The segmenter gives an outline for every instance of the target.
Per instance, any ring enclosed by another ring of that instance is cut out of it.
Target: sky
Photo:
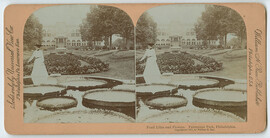
[[[169,24],[171,21],[178,22],[181,24],[191,24],[193,25],[197,20],[197,18],[201,16],[202,11],[206,10],[205,9],[205,5],[203,4],[177,4],[173,5],[167,5],[155,7],[147,11],[154,19],[158,24]],[[54,6],[42,8],[34,12],[34,15],[39,18],[40,23],[41,23],[46,26],[49,25],[53,25],[57,22],[65,22],[66,24],[73,25],[77,25],[81,24],[82,20],[82,19],[86,18],[86,14],[90,11],[90,5],[61,5],[59,6]]]
[[[57,22],[64,22],[69,25],[78,25],[82,23],[82,19],[86,18],[86,14],[90,11],[90,5],[62,5],[58,6],[54,6],[42,8],[34,12],[34,15],[39,19],[40,23],[44,25],[44,26],[53,25]]]
[[[192,24],[193,25],[201,15],[201,14],[205,9],[205,5],[203,4],[176,4],[172,5],[169,5],[159,6],[151,9],[147,11],[153,18],[157,23],[158,25],[161,24],[169,24],[171,21],[176,22],[177,22],[184,25],[188,24]]]

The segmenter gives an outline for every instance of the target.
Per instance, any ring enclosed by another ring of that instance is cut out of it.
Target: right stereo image
[[[247,122],[247,38],[245,22],[239,13],[228,7],[209,4],[174,4],[154,7],[143,13],[137,21],[136,27],[136,57],[136,122],[155,123],[208,122]]]

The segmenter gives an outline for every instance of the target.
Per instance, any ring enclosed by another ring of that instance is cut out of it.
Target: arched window
[[[165,40],[168,41],[170,41],[170,39]]]
[[[72,40],[72,46],[76,46],[76,41],[74,40]]]
[[[48,44],[50,41],[51,40],[47,40]]]
[[[185,39],[182,39],[182,44],[185,45]]]
[[[158,38],[157,41],[160,41]]]
[[[165,39],[160,40],[163,41],[165,41]]]
[[[81,41],[79,40],[77,40],[77,46],[81,46]]]
[[[195,45],[196,44],[195,39],[192,39],[192,45]]]
[[[187,45],[190,45],[190,39],[187,39]]]

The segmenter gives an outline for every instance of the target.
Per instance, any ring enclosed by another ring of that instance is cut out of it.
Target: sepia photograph
[[[152,123],[156,123],[219,122],[247,122],[247,38],[245,22],[238,12],[228,7],[208,4],[175,4],[154,7],[144,12],[138,20],[136,27],[136,108],[136,122]]]
[[[84,135],[137,134],[210,134],[263,133],[267,128],[267,85],[266,72],[267,50],[266,7],[261,3],[161,3],[91,3],[46,3],[8,4],[4,7],[3,26],[4,69],[3,73],[4,111],[4,130],[11,135],[49,135],[62,134],[67,135],[80,134]]]
[[[23,37],[23,90],[24,104],[23,117],[25,123],[130,123],[135,122],[135,64],[134,27],[131,18],[123,11],[115,7],[98,5],[59,5],[46,7],[37,10],[30,15],[25,23]]]

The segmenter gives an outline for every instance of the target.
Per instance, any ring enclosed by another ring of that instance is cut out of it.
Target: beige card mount
[[[255,3],[162,3],[156,4],[16,4],[6,7],[4,17],[4,34],[5,102],[5,127],[7,132],[11,134],[150,134],[197,133],[259,133],[265,130],[266,124],[266,13],[263,5]]]

